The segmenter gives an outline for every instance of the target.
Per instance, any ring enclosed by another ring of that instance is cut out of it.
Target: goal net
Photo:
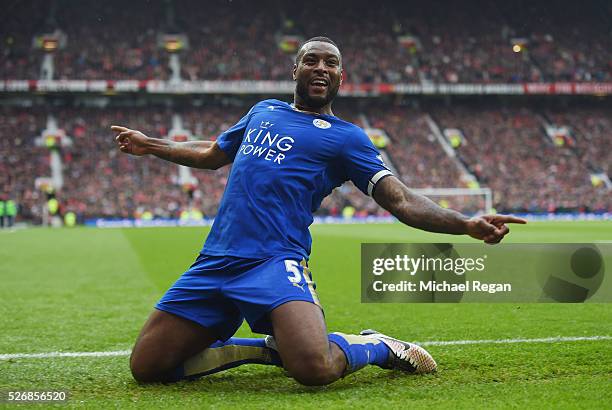
[[[485,214],[493,211],[493,203],[492,190],[489,188],[427,188],[425,189],[411,189],[415,192],[426,196],[441,206],[447,208],[451,208],[469,215]]]

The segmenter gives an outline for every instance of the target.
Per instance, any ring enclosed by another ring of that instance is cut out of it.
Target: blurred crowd
[[[316,0],[307,3],[251,2],[244,0],[211,3],[194,0],[164,2],[160,0],[106,1],[85,0],[77,2],[23,0],[6,5],[0,26],[0,79],[39,79],[44,51],[33,48],[33,37],[59,29],[67,35],[66,47],[54,52],[55,79],[169,79],[169,53],[159,46],[157,36],[161,33],[185,33],[190,47],[179,53],[182,78],[188,80],[289,80],[295,53],[278,46],[287,35],[304,39],[317,35],[327,35],[338,43],[343,53],[346,81],[356,83],[395,83],[460,82],[493,83],[497,82],[612,81],[612,39],[609,24],[612,14],[612,5],[602,0],[590,0],[586,2],[554,1],[531,2],[431,1],[380,2],[374,7],[364,0],[356,0],[348,7],[345,3]]]
[[[49,161],[47,151],[44,147],[35,146],[35,140],[45,125],[45,117],[42,112],[30,109],[0,108],[0,198],[5,200],[12,199],[16,201],[20,209],[20,217],[29,220],[40,220],[42,214],[38,206],[43,196],[41,192],[35,188],[35,180],[37,176],[49,175]]]
[[[459,187],[464,185],[461,179],[461,173],[457,165],[443,150],[441,145],[437,142],[428,125],[426,119],[427,114],[417,110],[404,107],[386,107],[374,106],[367,114],[371,127],[385,130],[391,139],[387,149],[398,171],[400,177],[404,183],[413,188],[438,188]]]
[[[336,115],[358,124],[384,130],[390,141],[382,149],[399,176],[410,188],[434,188],[469,187],[464,174],[473,174],[480,186],[492,188],[494,195],[494,207],[501,212],[597,212],[612,211],[612,199],[608,188],[592,184],[590,175],[595,172],[610,175],[612,149],[609,135],[612,115],[606,109],[553,109],[540,113],[525,107],[492,108],[477,106],[415,108],[393,105],[363,105],[359,108],[342,99]],[[110,124],[125,125],[156,137],[166,137],[170,130],[173,114],[179,112],[184,126],[197,139],[210,140],[232,125],[249,109],[245,106],[205,106],[178,108],[133,107],[91,108],[82,107],[2,108],[0,112],[0,194],[15,199],[20,208],[19,219],[40,222],[46,198],[44,189],[36,185],[36,178],[50,176],[49,148],[35,144],[46,126],[47,116],[52,113],[59,126],[72,141],[72,145],[59,148],[63,166],[64,186],[54,193],[63,212],[74,212],[81,220],[100,217],[113,218],[137,218],[146,213],[160,218],[178,218],[185,209],[195,208],[210,218],[215,215],[228,177],[229,166],[217,171],[191,170],[197,182],[189,187],[179,183],[179,166],[150,157],[139,158],[118,153]],[[323,203],[318,215],[343,216],[348,209],[355,216],[389,215],[349,183],[337,189]],[[442,129],[454,128],[462,130],[464,140],[455,147],[456,158],[449,157],[429,126],[430,118]],[[563,145],[554,144],[544,131],[544,121],[571,128],[571,138]],[[459,198],[437,199],[439,203],[466,211],[479,209]]]
[[[192,170],[192,174],[197,180],[196,184],[183,185],[178,179],[179,166],[150,157],[139,158],[119,153],[114,140],[114,134],[110,129],[110,124],[118,124],[137,129],[150,136],[160,138],[167,138],[172,122],[172,112],[163,109],[125,108],[121,109],[94,109],[62,110],[58,113],[59,123],[64,125],[66,133],[73,138],[73,147],[64,150],[63,157],[65,168],[65,187],[59,194],[61,203],[86,218],[107,217],[138,218],[146,212],[162,218],[178,218],[182,211],[195,207],[206,216],[214,216],[225,186],[228,169],[217,171]],[[239,119],[243,112],[229,108],[223,109],[214,107],[199,110],[199,116],[193,111],[183,112],[183,126],[196,134],[196,138],[209,140]]]
[[[374,106],[366,112],[370,126],[379,129],[384,129],[391,141],[385,149],[397,171],[397,175],[407,186],[418,189],[441,188],[467,188],[476,186],[470,186],[468,177],[456,159],[450,157],[436,138],[428,122],[429,117],[428,113],[417,109],[395,106]],[[484,196],[449,196],[441,195],[430,198],[444,207],[449,207],[469,213],[485,209]]]
[[[589,158],[568,144],[556,145],[546,134],[543,123],[534,112],[525,108],[481,107],[475,108],[455,107],[436,109],[433,115],[440,126],[446,128],[458,128],[463,132],[464,140],[456,150],[461,160],[483,185],[489,186],[494,191],[494,206],[501,212],[555,212],[564,211],[583,212],[587,211],[596,212],[611,211],[612,201],[609,189],[604,186],[594,187],[590,177],[592,169]],[[591,150],[609,153],[612,147],[609,138],[599,140],[595,137],[598,143]],[[602,117],[592,114],[596,118],[593,122],[605,122],[610,116],[609,110],[600,112]],[[572,117],[567,110],[565,119],[580,121],[580,117]]]
[[[609,111],[599,108],[574,107],[570,110],[547,110],[547,116],[553,125],[560,127],[566,126],[570,126],[570,138],[567,145],[571,145],[583,164],[587,164],[593,171],[603,173],[607,175],[612,175],[612,115]]]

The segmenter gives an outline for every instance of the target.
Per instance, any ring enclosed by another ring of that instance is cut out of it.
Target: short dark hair
[[[315,36],[303,42],[301,46],[300,45],[300,49],[306,44],[310,42],[317,41],[329,43],[333,45],[337,48],[339,49],[338,45],[332,40],[330,38],[323,36]]]
[[[323,36],[315,36],[303,42],[300,46],[296,55],[296,65],[298,62],[298,58],[300,55],[301,51],[306,44],[312,42],[316,41],[323,42],[331,44],[340,50],[339,46],[332,40],[330,38]]]

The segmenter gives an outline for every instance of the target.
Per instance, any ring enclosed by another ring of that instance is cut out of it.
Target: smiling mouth
[[[326,90],[329,84],[330,83],[326,80],[322,79],[315,79],[310,82],[311,89],[312,87],[314,90],[321,91]]]

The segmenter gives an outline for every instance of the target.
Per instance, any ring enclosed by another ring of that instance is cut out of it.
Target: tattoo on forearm
[[[395,177],[388,177],[379,182],[374,193],[374,198],[382,207],[386,209],[402,222],[410,226],[432,232],[455,234],[462,234],[466,233],[466,227],[465,223],[468,218],[460,213],[453,210],[445,209],[439,206],[429,199],[411,191]]]

